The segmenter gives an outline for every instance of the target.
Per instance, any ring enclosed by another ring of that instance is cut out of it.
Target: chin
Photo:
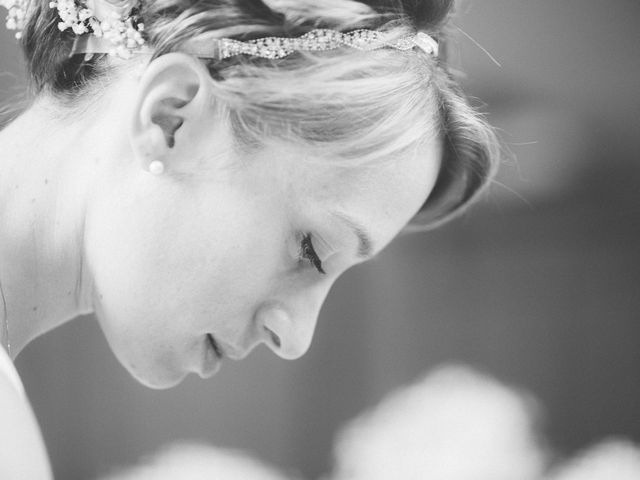
[[[103,328],[111,322],[104,321],[105,315],[97,308],[96,314],[110,349],[120,364],[137,382],[151,389],[162,390],[171,388],[181,383],[189,372],[183,369],[178,360],[170,355],[163,355],[139,339],[137,340],[130,338],[123,342],[123,335],[118,335],[118,330]]]
[[[183,381],[187,374],[186,372],[178,374],[178,373],[160,372],[153,374],[146,372],[140,372],[127,368],[132,377],[141,384],[151,389],[160,390],[169,389],[178,385]]]
[[[172,388],[182,382],[189,372],[182,368],[179,364],[174,361],[168,361],[166,357],[154,355],[145,355],[140,352],[122,351],[114,350],[116,357],[122,365],[136,381],[145,386],[152,389],[161,390]]]

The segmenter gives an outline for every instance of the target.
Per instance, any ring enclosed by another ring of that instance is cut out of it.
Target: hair
[[[409,226],[409,230],[432,228],[460,213],[476,198],[493,177],[499,161],[499,150],[494,131],[470,104],[444,61],[419,50],[403,51],[384,49],[364,53],[354,48],[317,52],[297,52],[282,59],[272,60],[239,56],[220,61],[204,60],[211,74],[215,100],[231,123],[237,146],[247,149],[259,148],[267,138],[288,141],[351,165],[355,162],[378,161],[414,151],[440,137],[444,146],[439,173],[433,191]],[[419,30],[428,33],[442,43],[445,39],[447,21],[452,13],[454,0],[190,0],[141,0],[138,10],[144,21],[146,42],[154,49],[153,58],[172,52],[187,51],[191,41],[206,38],[232,38],[247,40],[267,36],[298,37],[316,27],[345,31],[361,28],[385,31],[393,40]],[[120,68],[106,55],[95,55],[86,61],[83,55],[71,55],[74,33],[59,31],[57,13],[45,0],[31,0],[30,14],[21,39],[35,95],[49,94],[71,110],[96,93],[107,75]]]

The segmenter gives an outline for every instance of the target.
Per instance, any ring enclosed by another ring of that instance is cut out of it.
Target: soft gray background
[[[545,432],[559,451],[567,453],[609,434],[622,434],[640,441],[640,218],[639,167],[640,3],[636,0],[484,0],[463,2],[456,24],[494,55],[503,67],[498,67],[468,39],[460,35],[459,46],[468,91],[486,102],[491,121],[502,129],[502,137],[516,158],[504,166],[500,184],[472,213],[437,232],[400,239],[374,262],[350,271],[335,286],[322,313],[311,352],[296,362],[285,362],[262,349],[240,364],[226,365],[220,375],[207,383],[192,377],[172,391],[151,391],[135,383],[113,358],[93,318],[81,318],[31,344],[16,361],[42,428],[58,479],[93,478],[176,439],[200,439],[217,445],[244,448],[275,464],[314,477],[329,470],[332,437],[340,425],[396,387],[405,384],[442,361],[467,361],[535,393],[547,408]],[[8,101],[23,83],[18,52],[9,32],[0,31],[0,71],[0,101]]]

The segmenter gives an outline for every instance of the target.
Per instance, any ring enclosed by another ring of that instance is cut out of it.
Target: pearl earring
[[[164,171],[165,168],[163,162],[157,160],[153,160],[149,165],[149,170],[152,174],[157,175],[162,175]]]

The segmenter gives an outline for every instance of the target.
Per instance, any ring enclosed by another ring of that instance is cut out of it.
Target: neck
[[[93,174],[90,155],[98,145],[88,148],[92,135],[86,135],[92,127],[51,116],[51,102],[40,100],[0,133],[0,274],[1,297],[0,302],[0,329],[5,347],[10,343],[13,358],[34,338],[79,315],[92,312],[92,286],[83,261],[83,236],[86,200]]]

